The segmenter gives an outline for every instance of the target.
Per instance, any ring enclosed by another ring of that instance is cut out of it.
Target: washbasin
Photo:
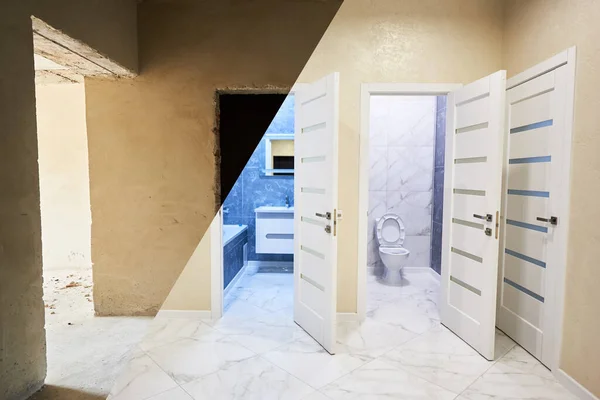
[[[256,214],[257,213],[293,213],[294,211],[294,207],[276,206],[262,206],[255,209]]]

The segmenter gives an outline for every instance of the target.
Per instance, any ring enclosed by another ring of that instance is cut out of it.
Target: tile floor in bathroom
[[[146,337],[135,350],[129,366],[119,377],[108,398],[112,400],[186,400],[255,399],[259,400],[398,399],[512,400],[519,399],[568,400],[575,398],[560,385],[546,368],[502,333],[497,333],[496,362],[489,362],[440,324],[436,303],[440,287],[429,274],[409,274],[403,287],[384,286],[371,276],[368,283],[368,316],[364,322],[339,322],[338,327],[338,354],[331,356],[292,321],[293,274],[255,274],[242,279],[221,320],[214,321],[156,318]]]

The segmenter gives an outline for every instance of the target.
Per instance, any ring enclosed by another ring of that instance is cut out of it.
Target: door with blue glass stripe
[[[559,253],[561,233],[559,202],[560,196],[564,194],[561,168],[569,168],[564,163],[564,144],[566,83],[566,66],[564,65],[507,89],[507,154],[504,203],[502,267],[500,273],[497,318],[497,326],[545,365],[551,366],[553,362],[553,320],[557,311],[552,305],[554,284],[552,270],[562,258]]]
[[[494,74],[467,85],[455,92],[448,94],[447,115],[443,227],[441,294],[440,309],[442,323],[490,361],[494,358],[499,242],[499,226],[498,221],[501,199],[505,110],[506,78],[505,70]]]

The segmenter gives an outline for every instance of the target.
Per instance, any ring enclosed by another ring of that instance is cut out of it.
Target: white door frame
[[[371,95],[379,95],[432,96],[445,95],[462,87],[463,84],[442,83],[438,84],[420,83],[362,83],[361,88],[359,151],[359,172],[358,237],[358,262],[357,285],[357,316],[359,320],[365,320],[366,314],[367,255],[368,203],[369,169],[370,102]]]
[[[554,355],[549,367],[555,374],[559,373],[564,308],[565,284],[568,247],[568,237],[570,217],[570,191],[572,134],[574,118],[574,108],[576,61],[576,48],[572,47],[547,60],[512,77],[507,80],[507,90],[526,82],[562,66],[566,66],[568,79],[565,103],[567,107],[565,111],[565,128],[563,136],[564,166],[560,178],[565,184],[557,201],[558,214],[560,218],[560,224],[563,228],[561,232],[563,236],[555,242],[560,245],[558,251],[560,262],[556,263],[556,268],[550,273],[554,274],[552,281],[557,283],[554,288],[547,288],[548,293],[553,292],[552,296],[555,298],[553,315],[555,316],[552,332],[553,338],[552,346]],[[503,186],[503,203],[506,204],[507,172],[507,163],[508,151],[505,158]],[[500,267],[499,274],[503,265],[504,253],[501,252]],[[504,221],[505,214],[501,217]]]
[[[223,285],[223,247],[222,238],[223,214],[221,206],[211,224],[209,228],[210,232],[210,247],[211,293],[211,319],[216,320],[223,316],[223,294],[224,290]],[[295,83],[288,95],[307,87],[308,83]]]

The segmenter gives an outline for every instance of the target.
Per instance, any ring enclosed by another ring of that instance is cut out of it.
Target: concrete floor
[[[35,400],[93,400],[106,399],[115,380],[129,360],[130,350],[136,346],[144,336],[152,318],[146,317],[94,317],[92,299],[92,281],[91,270],[56,270],[44,273],[44,300],[46,304],[46,324],[48,369],[45,388],[29,398]]]

